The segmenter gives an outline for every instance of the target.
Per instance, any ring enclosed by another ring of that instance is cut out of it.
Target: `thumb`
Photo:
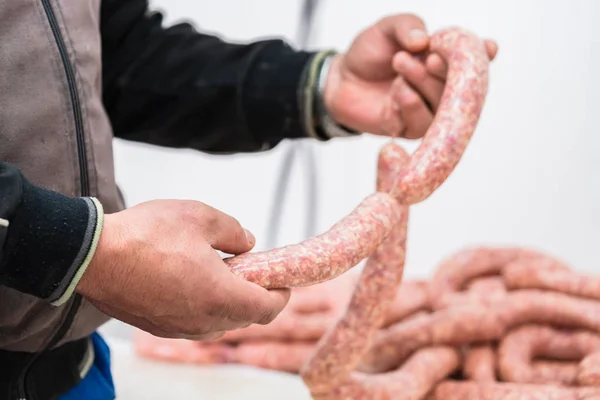
[[[387,17],[380,20],[377,25],[380,30],[390,41],[399,45],[403,49],[414,53],[424,51],[429,43],[429,39],[424,22],[421,18],[411,14],[401,14]]]
[[[206,234],[205,238],[210,245],[215,249],[230,254],[236,255],[250,251],[254,247],[256,240],[252,233],[242,227],[240,223],[234,218],[216,209],[211,209],[213,215],[209,216],[210,223],[206,227]]]

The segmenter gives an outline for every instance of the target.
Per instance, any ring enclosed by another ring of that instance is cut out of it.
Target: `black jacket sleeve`
[[[211,153],[251,152],[270,149],[285,138],[298,138],[307,136],[302,107],[309,67],[315,58],[315,53],[294,50],[281,40],[267,40],[246,44],[227,43],[217,37],[199,33],[189,24],[183,23],[166,28],[162,26],[162,14],[148,11],[148,0],[101,0],[101,27],[103,59],[103,82],[104,100],[116,137],[170,147],[188,147]]]
[[[55,305],[63,304],[71,295],[93,256],[102,228],[103,213],[101,204],[94,198],[71,198],[50,190],[35,186],[28,181],[17,167],[8,163],[0,162],[0,284],[45,300]]]

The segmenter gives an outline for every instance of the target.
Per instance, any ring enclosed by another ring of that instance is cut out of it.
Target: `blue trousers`
[[[91,337],[95,352],[95,359],[91,368],[85,377],[80,381],[78,385],[60,397],[59,400],[114,400],[116,397],[114,385],[110,368],[110,350],[106,343],[98,333],[94,333]]]

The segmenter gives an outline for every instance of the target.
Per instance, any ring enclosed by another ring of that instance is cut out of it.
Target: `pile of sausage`
[[[405,281],[394,294],[388,314],[376,331],[350,380],[334,383],[336,389],[326,396],[313,393],[314,398],[348,399],[441,400],[471,399],[496,400],[554,399],[559,400],[600,399],[600,277],[582,275],[549,255],[526,249],[482,247],[465,249],[443,260],[429,281]],[[299,312],[287,311],[270,326],[248,328],[212,343],[197,343],[153,338],[147,335],[139,336],[138,351],[148,357],[205,364],[240,363],[290,372],[305,371],[307,363],[314,362],[318,341],[327,335],[327,325],[334,324],[348,303],[347,292],[357,279],[349,274],[309,297],[300,291],[290,305]],[[312,321],[302,321],[301,308],[314,310],[326,303],[338,305],[328,313],[312,312]],[[335,289],[340,302],[327,302],[320,298]],[[331,368],[344,368],[342,363]],[[352,352],[352,343],[345,351]]]
[[[427,301],[419,311],[390,327],[379,331],[361,365],[361,370],[371,374],[390,376],[402,374],[411,363],[415,364],[416,381],[423,383],[418,396],[393,396],[399,399],[479,399],[492,400],[515,399],[600,399],[600,279],[575,272],[560,261],[535,251],[515,248],[474,248],[461,251],[443,261],[427,285]],[[427,355],[435,351],[436,357]]]
[[[269,289],[310,286],[338,277],[364,259],[368,258],[344,313],[321,337],[299,372],[315,400],[464,399],[549,398],[549,393],[556,393],[562,399],[576,399],[600,393],[591,384],[595,382],[595,348],[591,338],[600,330],[600,309],[595,301],[578,299],[575,295],[595,293],[594,287],[581,288],[579,281],[558,285],[554,279],[546,279],[548,273],[565,274],[572,273],[559,263],[535,253],[517,249],[481,250],[461,253],[443,264],[428,287],[427,301],[412,314],[386,329],[381,328],[388,317],[403,275],[409,206],[427,198],[445,181],[459,161],[476,127],[487,91],[489,61],[482,40],[463,30],[452,28],[432,35],[430,50],[442,56],[449,65],[446,86],[434,120],[417,151],[409,156],[393,141],[380,151],[377,169],[377,190],[349,215],[325,233],[298,244],[264,252],[243,254],[225,260],[234,274]],[[560,382],[581,385],[570,389],[549,386],[498,385],[495,373],[496,363],[503,379],[532,381],[561,377]],[[440,382],[459,369],[465,351],[464,373],[472,382]],[[388,116],[398,113],[392,84],[390,101],[383,111],[384,121],[392,121]],[[546,268],[537,280],[522,272],[521,265],[533,263],[535,271]],[[552,359],[540,365],[530,363],[539,353]],[[385,124],[392,137],[401,128]],[[538,287],[544,285],[564,292],[540,291]],[[563,331],[564,326],[588,330],[579,332]],[[571,360],[590,356],[578,364]],[[554,360],[568,358],[569,365]],[[521,350],[529,345],[529,356]],[[537,343],[538,338],[546,338],[544,343]],[[512,373],[514,364],[521,370]],[[548,324],[552,327],[526,324]]]

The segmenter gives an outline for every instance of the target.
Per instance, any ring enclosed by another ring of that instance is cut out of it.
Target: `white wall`
[[[388,13],[413,12],[423,17],[431,31],[451,25],[461,25],[483,36],[495,38],[501,47],[497,61],[493,65],[488,99],[479,127],[463,160],[445,185],[427,201],[413,208],[409,230],[407,276],[423,276],[430,273],[437,260],[463,246],[484,243],[504,243],[534,246],[547,250],[575,264],[577,268],[593,271],[599,258],[595,252],[600,238],[600,133],[594,123],[600,107],[600,27],[597,22],[600,6],[597,1],[511,0],[488,2],[473,0],[404,0],[324,0],[313,45],[343,50],[360,30]],[[262,247],[276,174],[286,143],[268,154],[230,157],[213,157],[192,152],[170,151],[119,142],[116,146],[117,174],[130,205],[154,198],[184,198],[201,200],[233,215],[259,236],[258,248]],[[192,20],[202,29],[216,31],[230,39],[243,40],[273,35],[292,38],[295,33],[300,1],[261,0],[241,1],[160,0],[153,3],[166,10],[169,22],[184,17]],[[348,212],[374,189],[376,154],[383,139],[365,138],[316,145],[319,156],[320,180],[320,231],[325,229]],[[286,209],[280,245],[302,239],[303,215],[291,210],[304,207],[304,176],[296,172]],[[254,194],[241,194],[253,190]]]

